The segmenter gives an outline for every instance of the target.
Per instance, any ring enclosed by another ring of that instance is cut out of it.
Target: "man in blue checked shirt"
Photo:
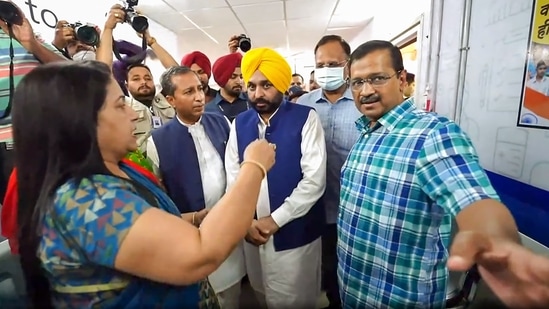
[[[444,308],[448,270],[464,271],[477,264],[485,282],[511,308],[549,307],[549,261],[521,247],[516,225],[508,209],[498,201],[498,197],[482,167],[470,139],[455,123],[445,118],[416,109],[412,98],[402,101],[406,75],[400,50],[387,41],[369,41],[358,47],[350,56],[350,85],[356,106],[363,115],[356,123],[361,135],[342,167],[340,210],[338,217],[338,274],[343,308]],[[453,216],[458,223],[459,231],[448,254],[449,235]]]

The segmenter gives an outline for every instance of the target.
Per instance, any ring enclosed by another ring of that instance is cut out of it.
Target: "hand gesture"
[[[279,230],[279,226],[277,224],[271,216],[266,216],[268,217],[263,217],[258,219],[257,222],[257,227],[259,231],[262,235],[263,236],[268,238],[274,234]]]
[[[116,25],[119,23],[123,23],[125,20],[125,13],[122,6],[118,4],[112,6],[108,14],[106,23],[105,24],[105,29],[115,29]]]
[[[34,32],[30,23],[21,10],[16,4],[12,2],[16,7],[18,9],[19,13],[23,20],[21,25],[12,25],[13,38],[23,45],[28,51],[31,51],[32,44],[37,42]],[[9,30],[7,25],[4,21],[0,21],[0,28],[7,34],[9,34]]]
[[[238,44],[239,39],[238,41],[239,36],[238,35],[234,35],[229,39],[228,44],[229,53],[235,53],[237,52],[239,47]]]
[[[251,227],[248,230],[245,240],[249,243],[250,243],[256,246],[264,245],[268,240],[270,236],[265,236],[260,230],[260,228],[257,220],[253,220]]]
[[[466,271],[476,264],[483,279],[497,297],[510,308],[549,308],[549,258],[538,255],[518,244],[474,232],[465,231],[457,234],[452,245],[448,262],[448,269],[455,271]]]
[[[276,145],[268,143],[265,139],[261,139],[253,142],[249,144],[246,148],[244,152],[244,161],[254,161],[260,164],[268,171],[271,169],[275,162],[275,153]]]
[[[206,209],[206,208],[196,212],[194,219],[194,222],[195,226],[199,227],[209,212],[209,209]]]
[[[69,26],[68,22],[64,20],[60,20],[57,24],[55,30],[55,36],[52,44],[59,49],[63,49],[67,46],[69,42],[75,40],[75,33],[73,28]]]

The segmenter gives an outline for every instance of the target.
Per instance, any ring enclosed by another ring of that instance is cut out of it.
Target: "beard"
[[[150,88],[146,86],[143,86],[138,89],[138,91],[132,92],[130,90],[130,93],[134,99],[141,102],[142,101],[148,101],[153,100],[156,94],[156,89],[154,88]],[[143,90],[148,90],[146,91],[141,91]]]
[[[205,91],[209,89],[209,86],[208,81],[202,81],[201,79],[201,82],[202,86]]]
[[[266,99],[262,98],[257,99],[253,101],[250,101],[251,106],[261,115],[268,115],[272,114],[279,108],[283,101],[284,97],[282,93],[279,93],[270,101]]]
[[[237,97],[242,93],[242,88],[241,86],[237,86],[231,87],[230,88],[226,86],[224,89],[228,94],[232,96]]]

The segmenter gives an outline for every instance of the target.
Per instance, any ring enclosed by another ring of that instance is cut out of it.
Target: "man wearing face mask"
[[[243,78],[246,83],[249,100],[253,108],[238,115],[232,124],[225,159],[228,187],[232,184],[240,168],[244,150],[248,144],[259,138],[265,138],[276,146],[277,154],[277,162],[263,181],[256,211],[256,218],[249,229],[244,246],[247,272],[252,286],[260,299],[265,301],[269,309],[288,308],[315,308],[320,292],[321,236],[324,219],[324,209],[319,200],[325,189],[326,159],[324,133],[317,114],[312,108],[288,102],[283,99],[284,93],[290,86],[292,73],[290,67],[284,58],[274,50],[267,48],[255,48],[244,54],[241,65]]]
[[[337,218],[339,202],[340,180],[340,171],[354,142],[358,139],[359,133],[356,129],[355,122],[361,115],[355,107],[352,94],[346,81],[349,73],[347,63],[350,56],[350,45],[338,35],[327,35],[320,39],[314,50],[316,63],[315,78],[321,88],[313,91],[300,97],[296,103],[312,107],[317,111],[325,132],[327,156],[326,190],[322,199],[326,210],[326,224],[322,239],[322,267],[323,285],[330,304],[328,308],[340,308],[339,288],[337,282],[337,258],[336,254],[337,244]]]
[[[52,45],[55,47],[68,58],[76,61],[95,60],[95,48],[91,46],[77,40],[75,36],[75,32],[73,28],[69,26],[69,22],[64,20],[60,20],[57,24],[55,30],[55,36]],[[99,34],[100,30],[97,26],[96,30]]]

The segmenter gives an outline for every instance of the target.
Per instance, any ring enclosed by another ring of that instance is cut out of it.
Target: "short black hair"
[[[147,69],[152,76],[152,73],[149,67],[146,65],[142,63],[137,63],[129,66],[128,67],[126,73],[127,71],[127,75],[128,75],[130,71],[134,68],[140,67],[143,68]]]
[[[319,40],[314,49],[314,54],[316,55],[318,49],[322,46],[331,42],[338,42],[341,46],[345,53],[348,58],[351,54],[351,50],[350,46],[341,36],[337,35],[325,35]]]
[[[406,79],[407,83],[413,83],[415,80],[415,74],[411,73],[407,73],[406,75]]]
[[[393,69],[398,72],[404,70],[403,60],[402,55],[400,49],[388,41],[378,40],[372,40],[362,44],[353,51],[350,57],[349,66],[354,62],[358,60],[375,51],[384,50],[389,51],[391,57]]]
[[[173,66],[168,69],[161,75],[160,80],[161,88],[162,88],[161,92],[165,97],[169,95],[173,96],[177,88],[177,86],[173,82],[173,77],[175,76],[187,74],[191,73],[196,75],[198,78],[198,75],[188,67],[184,66]]]
[[[294,73],[293,75],[292,73],[292,77],[300,77],[303,83],[305,81],[302,75],[298,73]]]

